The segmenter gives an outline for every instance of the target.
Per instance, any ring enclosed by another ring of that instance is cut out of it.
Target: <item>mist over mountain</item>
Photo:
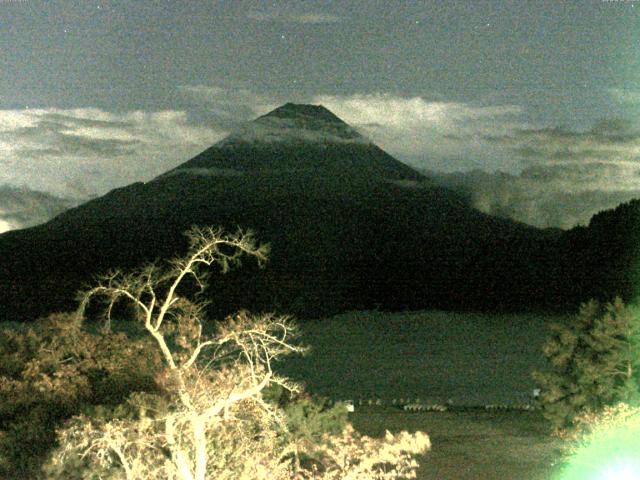
[[[563,127],[545,128],[519,128],[504,134],[485,136],[484,140],[509,153],[520,165],[519,174],[512,174],[500,172],[489,173],[478,170],[453,173],[425,172],[440,184],[452,189],[465,196],[474,207],[486,213],[512,219],[543,228],[552,227],[567,229],[580,225],[588,225],[592,216],[599,212],[640,197],[640,185],[638,149],[640,145],[640,124],[619,118],[604,118],[583,131]]]
[[[17,187],[6,185],[0,185],[0,233],[16,229],[20,229],[34,226],[45,222],[62,212],[80,203],[80,200],[58,197],[48,193],[31,190],[24,187]]]
[[[182,233],[193,225],[219,226],[234,232],[239,227],[255,230],[258,240],[271,243],[272,249],[267,269],[260,270],[250,262],[214,284],[207,294],[213,315],[226,314],[241,308],[297,314],[305,318],[348,310],[377,308],[395,310],[430,308],[485,310],[526,310],[571,307],[598,289],[608,293],[620,288],[628,290],[628,278],[618,271],[615,286],[607,289],[600,262],[606,260],[592,242],[591,229],[563,234],[557,229],[538,229],[519,222],[487,215],[471,207],[467,199],[393,158],[322,106],[286,104],[242,127],[193,158],[146,183],[134,183],[66,211],[44,225],[0,235],[0,255],[4,260],[0,276],[0,315],[6,319],[30,320],[50,311],[74,308],[74,292],[98,273],[117,267],[129,268],[161,258],[168,258],[185,252],[186,240]],[[587,252],[589,262],[575,256]]]
[[[559,228],[567,230],[579,225],[586,226],[594,215],[602,211],[614,208],[621,204],[640,197],[640,188],[598,189],[595,182],[593,188],[569,188],[566,181],[550,178],[541,171],[534,169],[528,169],[517,175],[501,172],[490,173],[479,170],[465,172],[447,173],[427,171],[423,172],[437,183],[458,193],[468,200],[473,207],[487,214],[517,221],[541,228]]]

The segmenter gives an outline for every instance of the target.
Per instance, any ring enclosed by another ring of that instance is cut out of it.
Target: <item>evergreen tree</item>
[[[603,306],[594,299],[582,305],[576,319],[566,325],[557,324],[551,325],[552,333],[543,346],[543,352],[548,362],[548,369],[543,372],[534,372],[534,377],[541,389],[540,401],[545,418],[551,422],[557,431],[570,427],[576,416],[586,412],[599,412],[605,407],[621,402],[633,403],[638,399],[640,374],[640,316],[637,308],[625,306],[621,299],[616,300]]]

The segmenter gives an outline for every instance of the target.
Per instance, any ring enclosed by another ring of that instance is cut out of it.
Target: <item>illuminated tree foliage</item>
[[[124,300],[135,307],[136,318],[164,364],[155,377],[159,392],[135,393],[115,408],[99,408],[74,417],[58,430],[59,447],[51,456],[44,468],[48,479],[149,479],[202,480],[206,478],[227,479],[390,479],[413,478],[418,465],[413,456],[426,452],[431,444],[425,433],[387,435],[382,440],[361,436],[348,425],[337,434],[322,426],[328,422],[335,426],[335,415],[329,412],[323,415],[310,404],[287,420],[287,410],[267,400],[268,387],[275,385],[290,392],[300,392],[300,386],[276,374],[272,367],[274,362],[284,355],[303,352],[304,348],[294,344],[297,328],[288,318],[270,314],[256,316],[241,312],[218,324],[214,334],[205,335],[203,320],[205,304],[189,291],[204,289],[207,284],[204,268],[217,263],[224,270],[239,262],[242,253],[266,261],[267,247],[256,244],[251,234],[224,235],[219,230],[194,229],[189,232],[191,247],[187,256],[171,261],[167,267],[151,264],[129,274],[117,271],[104,276],[96,287],[90,289],[81,296],[80,316],[94,297],[105,298],[108,318],[117,303]]]
[[[627,307],[619,298],[603,306],[594,300],[582,305],[577,317],[566,325],[552,324],[552,333],[543,346],[543,352],[549,364],[546,371],[533,373],[540,388],[540,401],[544,415],[553,425],[557,432],[572,426],[575,417],[586,412],[599,412],[605,407],[621,402],[633,402],[638,399],[640,374],[640,319],[637,308]]]
[[[91,332],[83,326],[76,314],[56,313],[21,328],[3,328],[0,332],[0,464],[0,478],[38,478],[37,473],[47,453],[55,445],[55,428],[66,419],[96,404],[116,405],[124,401],[132,392],[157,391],[153,373],[161,366],[159,355],[151,349],[150,339],[133,339],[121,332]]]

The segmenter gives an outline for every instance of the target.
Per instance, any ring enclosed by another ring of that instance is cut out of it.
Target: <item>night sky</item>
[[[42,191],[63,197],[86,198],[135,181],[145,181],[183,162],[226,135],[234,127],[288,101],[324,105],[400,160],[425,171],[466,172],[459,180],[474,185],[476,205],[487,211],[513,206],[528,223],[570,227],[597,210],[640,195],[640,1],[434,1],[428,2],[374,1],[186,1],[0,0],[0,184]],[[484,182],[473,182],[472,169],[489,173]],[[559,194],[572,207],[562,211]],[[559,218],[544,219],[552,207]]]

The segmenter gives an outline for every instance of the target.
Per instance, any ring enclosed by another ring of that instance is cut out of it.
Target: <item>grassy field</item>
[[[538,411],[488,411],[481,407],[488,405],[519,405],[532,403],[533,383],[530,372],[546,365],[540,350],[551,322],[567,322],[568,317],[517,315],[460,314],[436,311],[406,313],[354,312],[326,319],[300,322],[303,343],[313,348],[308,356],[288,359],[279,368],[281,373],[305,382],[309,391],[339,400],[352,400],[356,405],[355,412],[350,415],[355,427],[363,433],[379,437],[386,431],[421,430],[429,434],[433,448],[420,462],[419,479],[458,480],[549,480],[557,478],[560,441],[549,436],[548,427]],[[391,405],[398,402],[449,405],[449,410],[444,412],[408,412]],[[379,402],[384,406],[368,406],[370,402]]]
[[[566,322],[569,318],[532,315],[491,315],[424,311],[402,313],[354,312],[325,319],[299,321],[302,333],[301,343],[311,347],[310,353],[303,357],[291,357],[277,365],[278,372],[306,384],[308,391],[335,400],[351,400],[356,406],[350,418],[356,428],[366,435],[382,436],[385,431],[422,430],[431,437],[432,449],[420,462],[418,479],[459,480],[556,480],[561,442],[548,435],[548,428],[538,411],[486,410],[486,405],[519,406],[532,403],[533,383],[530,372],[546,365],[540,350],[552,322]],[[408,412],[392,404],[447,405],[448,411]],[[124,323],[113,326],[133,333],[132,325]]]
[[[543,317],[535,315],[500,315],[455,313],[436,311],[399,313],[371,312],[354,312],[325,319],[299,322],[302,330],[302,343],[312,348],[308,356],[287,358],[278,368],[281,373],[306,383],[309,391],[338,400],[380,399],[387,405],[395,399],[409,399],[413,402],[439,404],[451,403],[460,406],[484,406],[490,404],[516,405],[531,402],[534,385],[530,372],[546,366],[541,347],[548,333],[548,325],[554,321],[566,321],[565,317]]]
[[[558,478],[561,441],[548,436],[546,425],[538,412],[490,411],[475,410],[452,412],[430,412],[410,413],[387,407],[361,407],[349,416],[358,431],[371,436],[383,436],[386,429],[394,432],[405,430],[413,431],[422,430],[429,434],[432,444],[432,450],[419,459],[418,480],[552,480]]]

